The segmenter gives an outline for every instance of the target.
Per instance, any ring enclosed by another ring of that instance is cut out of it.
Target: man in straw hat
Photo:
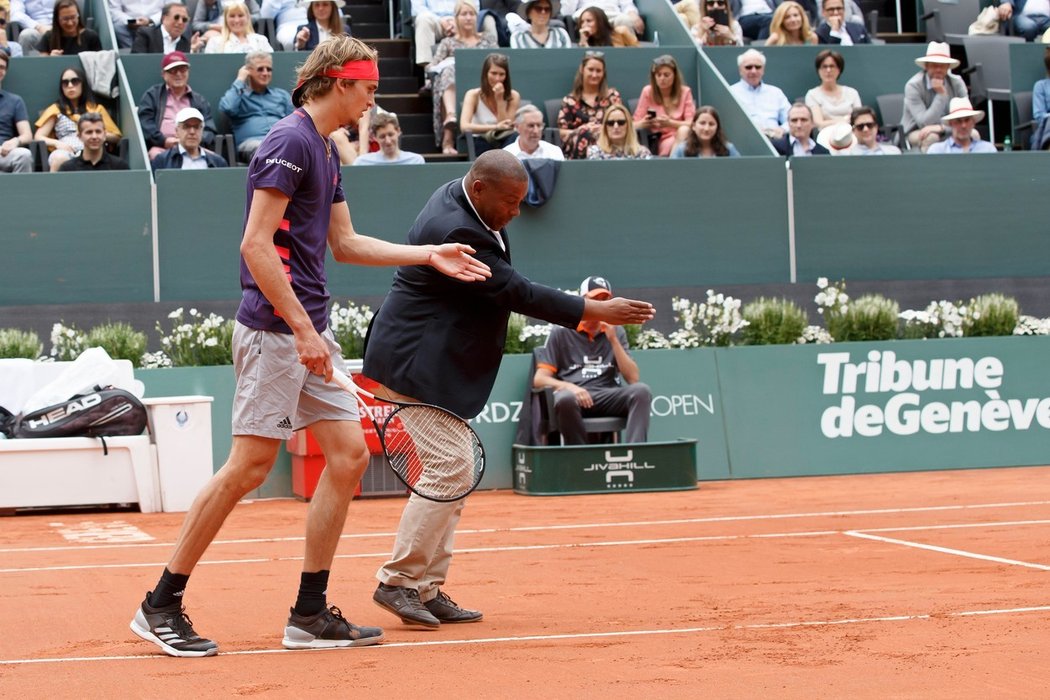
[[[376,627],[359,627],[346,620],[336,606],[327,607],[328,577],[351,497],[369,462],[355,398],[329,381],[342,359],[327,320],[326,251],[329,247],[336,262],[429,267],[460,282],[478,282],[491,276],[488,266],[470,257],[474,250],[467,244],[397,245],[355,232],[342,188],[338,155],[328,135],[340,125],[356,122],[372,105],[379,78],[376,52],[358,40],[343,35],[321,43],[298,70],[298,84],[291,97],[297,109],[273,126],[247,170],[247,211],[240,250],[242,298],[232,341],[237,385],[233,409],[233,441],[229,458],[198,496],[187,515],[173,554],[156,587],[144,598],[131,623],[132,631],[174,656],[210,656],[217,653],[217,644],[196,634],[183,606],[183,593],[193,569],[238,501],[265,481],[281,445],[296,429],[310,427],[328,462],[308,509],[303,565],[298,596],[284,629],[283,646],[294,649],[360,646],[381,643],[384,631]]]
[[[949,44],[941,42],[930,42],[925,55],[914,60],[922,70],[906,82],[904,93],[903,127],[910,145],[919,148],[924,152],[933,144],[943,140],[949,130],[939,121],[947,113],[950,99],[968,96],[967,89],[962,79],[949,71],[959,66],[959,61],[951,57]]]
[[[974,126],[986,116],[984,111],[973,109],[969,99],[965,97],[951,99],[949,111],[941,120],[950,131],[949,136],[943,141],[931,145],[927,151],[928,154],[985,153],[996,153],[997,150],[993,144],[980,138]]]

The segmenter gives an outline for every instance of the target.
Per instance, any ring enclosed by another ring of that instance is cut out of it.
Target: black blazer
[[[786,134],[778,139],[771,139],[771,142],[777,153],[783,156],[793,156],[793,148],[791,143],[789,134]],[[811,140],[813,144],[812,155],[828,155],[829,151],[823,146],[818,143],[813,139]]]
[[[851,39],[854,44],[870,44],[872,40],[865,27],[861,23],[846,21],[844,26]],[[821,21],[815,30],[820,44],[827,44],[836,45],[842,43],[840,38],[831,36],[831,29],[826,21]]]
[[[392,287],[372,321],[366,343],[363,373],[393,390],[425,402],[438,405],[469,419],[479,414],[488,399],[500,365],[510,311],[574,328],[582,318],[584,299],[544,286],[535,284],[512,269],[509,251],[503,252],[495,238],[474,216],[459,178],[440,187],[421,211],[407,237],[410,244],[466,243],[475,249],[475,257],[492,268],[492,277],[483,282],[461,282],[444,275],[429,266],[400,266],[396,271]],[[505,230],[499,233],[507,245]]]
[[[136,33],[133,43],[131,53],[164,53],[164,44],[161,26],[140,28]],[[190,42],[184,34],[179,39],[176,45],[176,50],[180,51],[188,55],[190,52]]]

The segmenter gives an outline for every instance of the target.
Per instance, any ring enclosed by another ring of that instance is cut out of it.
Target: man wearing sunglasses
[[[199,33],[194,33],[191,40],[184,35],[190,20],[188,8],[180,2],[172,2],[163,6],[160,26],[153,26],[140,29],[135,36],[131,53],[169,53],[173,51],[180,51],[186,53],[199,51],[201,42]]]
[[[891,144],[878,142],[878,135],[879,126],[874,109],[866,106],[853,109],[851,116],[851,126],[855,142],[850,152],[851,155],[900,155],[900,149]]]
[[[239,69],[236,79],[219,102],[219,110],[225,114],[231,123],[237,148],[238,160],[248,164],[273,124],[293,112],[292,98],[286,90],[269,86],[273,78],[272,57],[268,52],[256,51],[246,54],[244,65]]]
[[[175,121],[172,117],[189,106],[197,110],[204,116],[202,145],[208,148],[214,148],[216,130],[209,102],[200,94],[192,90],[189,84],[190,65],[184,53],[176,51],[165,55],[161,62],[163,81],[147,89],[138,102],[138,112],[143,135],[149,147],[151,159],[163,151],[175,146],[178,141]]]
[[[766,57],[756,49],[748,49],[737,57],[738,69],[742,79],[730,86],[730,91],[757,128],[771,139],[778,139],[784,136],[788,122],[788,112],[791,106],[782,90],[763,81]]]

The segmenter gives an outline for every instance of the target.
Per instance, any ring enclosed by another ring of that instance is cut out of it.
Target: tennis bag
[[[77,395],[63,402],[18,416],[15,423],[13,438],[34,438],[131,436],[141,434],[147,425],[147,412],[145,406],[136,396],[125,390],[112,387],[97,388],[92,391]]]

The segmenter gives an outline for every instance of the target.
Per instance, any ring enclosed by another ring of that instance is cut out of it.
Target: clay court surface
[[[352,621],[385,627],[387,643],[379,647],[295,652],[280,648],[283,624],[299,578],[304,503],[289,499],[239,505],[191,580],[186,605],[198,631],[220,642],[219,657],[175,660],[132,635],[127,623],[168,556],[183,515],[118,512],[19,515],[0,520],[0,698],[110,698],[313,697],[433,698],[1037,698],[1050,696],[1050,468],[1032,468],[702,483],[697,491],[542,498],[501,491],[471,495],[460,527],[448,591],[457,601],[485,611],[483,622],[426,631],[409,628],[371,602],[375,571],[390,551],[402,499],[361,500],[352,504],[328,596]]]

